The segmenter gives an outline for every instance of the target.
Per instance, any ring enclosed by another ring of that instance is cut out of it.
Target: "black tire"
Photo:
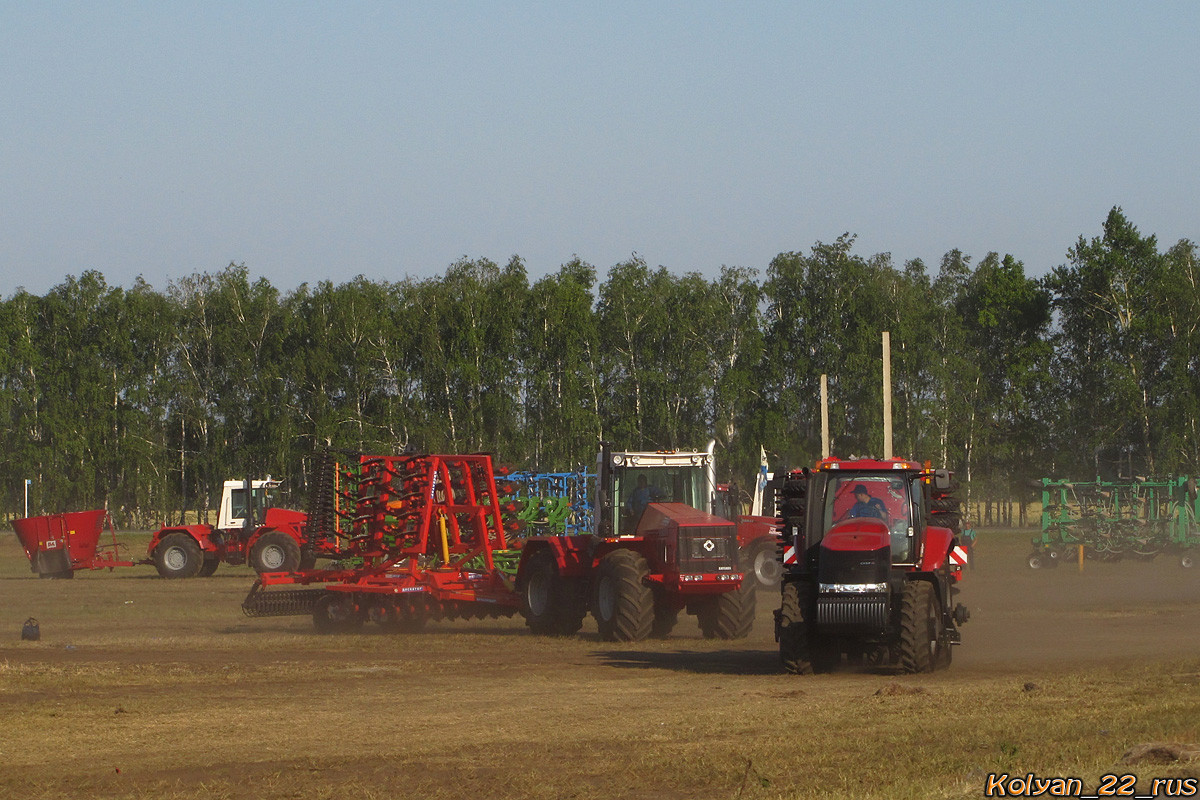
[[[531,632],[538,635],[559,636],[568,636],[576,634],[582,626],[587,607],[579,596],[578,580],[560,577],[553,552],[543,548],[531,556],[519,589],[522,613]]]
[[[950,512],[958,512],[961,505],[961,500],[953,496],[940,496],[932,498],[931,503],[931,509],[935,511]]]
[[[790,582],[783,587],[780,612],[779,640],[780,657],[785,670],[790,673],[801,675],[813,674],[814,668],[812,653],[815,636],[811,626],[811,619],[815,612],[815,602],[811,586],[807,583]]]
[[[270,572],[294,572],[299,569],[301,557],[299,545],[293,537],[283,531],[268,531],[259,536],[252,547],[249,556],[249,565],[259,574]]]
[[[931,672],[943,663],[949,664],[949,657],[941,652],[950,646],[942,642],[940,634],[942,628],[939,604],[935,595],[934,587],[929,581],[915,580],[905,584],[901,602],[900,666],[905,673],[920,673]]]
[[[196,577],[201,571],[204,561],[202,552],[199,545],[193,537],[183,531],[169,534],[163,538],[153,552],[153,560],[159,575],[166,579],[189,578]]]
[[[607,641],[639,641],[648,637],[653,627],[654,615],[653,593],[646,581],[649,572],[646,560],[638,553],[624,548],[608,553],[600,562],[594,579],[592,610],[597,622],[601,638]]]
[[[361,629],[364,619],[360,610],[354,607],[352,597],[343,593],[328,593],[317,602],[313,611],[314,628],[318,634],[349,633]]]
[[[698,623],[705,638],[728,640],[746,638],[752,629],[756,608],[756,592],[753,583],[745,582],[738,589],[707,598],[699,608],[697,615]]]
[[[1030,568],[1036,570],[1046,568],[1048,565],[1048,560],[1044,554],[1040,551],[1032,551],[1027,558],[1027,563]]]
[[[676,607],[657,601],[654,608],[654,618],[650,635],[654,638],[664,638],[670,635],[677,623],[680,609]]]
[[[1195,557],[1190,553],[1184,553],[1180,558],[1180,567],[1187,569],[1192,569],[1195,565]]]
[[[199,577],[211,577],[215,572],[221,562],[216,558],[206,558],[198,574]]]
[[[746,581],[754,583],[755,588],[777,590],[783,573],[783,567],[780,561],[775,539],[771,538],[754,542],[743,551],[741,561]]]
[[[929,517],[929,524],[934,526],[948,528],[956,535],[960,534],[962,529],[961,524],[962,517],[961,513],[946,511],[934,511]]]

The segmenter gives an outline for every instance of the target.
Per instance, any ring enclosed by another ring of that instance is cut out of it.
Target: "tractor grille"
[[[869,627],[880,630],[886,627],[888,607],[887,594],[872,594],[868,595],[818,595],[817,606],[817,622],[821,625],[849,625]]]
[[[687,527],[679,529],[679,571],[686,573],[708,573],[737,571],[735,537],[730,526],[711,526],[709,527]]]

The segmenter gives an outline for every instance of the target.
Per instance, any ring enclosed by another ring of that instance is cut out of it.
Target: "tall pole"
[[[28,497],[29,487],[31,483],[31,479],[24,479],[24,517],[28,519]]]
[[[827,374],[821,374],[820,379],[821,428],[822,446],[822,459],[828,459],[831,455],[831,447],[829,429],[828,386]]]
[[[891,383],[890,344],[890,332],[883,330],[882,335],[883,365],[883,395],[884,439],[884,460],[893,458],[892,409]]]

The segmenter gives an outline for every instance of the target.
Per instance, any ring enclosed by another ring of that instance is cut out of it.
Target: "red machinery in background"
[[[41,578],[73,578],[75,570],[87,569],[91,570],[149,563],[147,559],[137,562],[119,559],[116,535],[107,512],[103,509],[17,519],[13,523],[16,534],[31,564],[31,570]],[[112,542],[100,543],[106,521],[112,537]]]

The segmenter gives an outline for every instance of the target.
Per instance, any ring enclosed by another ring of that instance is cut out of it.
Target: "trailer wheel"
[[[1027,559],[1027,563],[1030,568],[1035,570],[1043,568],[1047,566],[1043,554],[1039,551],[1032,551]]]
[[[586,613],[586,606],[579,594],[578,580],[560,576],[553,553],[546,548],[531,555],[520,589],[521,611],[531,632],[538,635],[561,636],[575,635],[581,627]]]
[[[757,588],[768,589],[777,589],[783,573],[783,567],[779,559],[777,546],[774,539],[765,539],[752,544],[743,552],[742,559],[747,579],[752,581]]]
[[[632,550],[618,549],[605,556],[597,567],[592,610],[597,622],[601,638],[607,641],[640,641],[650,634],[654,619],[653,593],[646,581],[649,571],[645,558]]]
[[[1193,555],[1189,553],[1184,553],[1180,559],[1180,566],[1187,569],[1192,569],[1195,565],[1195,560]]]
[[[210,577],[214,574],[218,567],[220,562],[218,558],[206,558],[198,574],[199,577]]]
[[[266,572],[294,572],[299,568],[301,555],[299,546],[293,537],[281,531],[268,531],[260,536],[251,549],[249,560],[250,566],[259,574]]]
[[[948,664],[948,658],[940,651],[949,647],[941,642],[941,617],[933,585],[924,580],[913,580],[905,585],[901,601],[900,664],[903,671],[909,673],[932,672],[944,659]]]
[[[154,550],[153,559],[157,570],[162,578],[192,578],[199,574],[203,565],[203,556],[199,545],[193,537],[186,533],[178,532],[166,535]]]
[[[781,607],[779,611],[779,626],[778,637],[781,660],[786,671],[793,674],[806,675],[814,673],[813,644],[813,633],[810,629],[811,616],[815,613],[811,587],[807,584],[802,584],[794,581],[785,584],[782,594]]]

